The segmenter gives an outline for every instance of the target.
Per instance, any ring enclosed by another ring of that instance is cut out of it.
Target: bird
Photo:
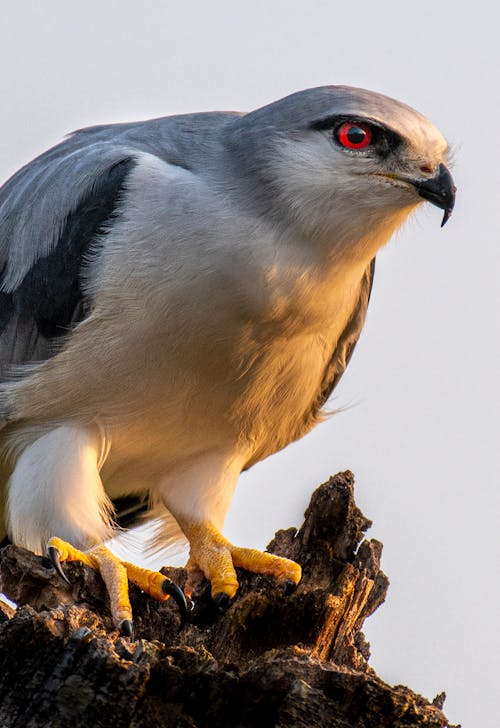
[[[119,560],[104,543],[117,532],[120,504],[140,504],[158,524],[153,539],[158,548],[184,537],[189,543],[187,595],[203,577],[209,580],[216,605],[227,605],[239,589],[235,567],[268,574],[293,586],[301,580],[301,568],[295,562],[253,549],[235,546],[223,536],[223,523],[241,472],[305,435],[324,418],[324,406],[345,371],[365,321],[377,253],[425,200],[443,210],[443,226],[453,210],[456,190],[449,169],[449,145],[433,123],[406,104],[370,90],[331,85],[302,90],[250,112],[202,112],[80,129],[20,169],[0,189],[0,446],[0,537],[50,558],[61,575],[64,561],[79,559],[101,572],[109,591],[114,624],[124,634],[133,634],[133,618],[128,597],[128,578],[159,599],[173,596],[181,607],[185,593],[160,575]]]

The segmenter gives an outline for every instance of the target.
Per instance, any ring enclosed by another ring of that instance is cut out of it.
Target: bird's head
[[[419,113],[402,103],[377,93],[345,86],[329,86],[302,91],[234,120],[227,142],[240,170],[244,170],[252,188],[252,195],[276,217],[293,222],[314,235],[349,234],[353,227],[363,236],[380,227],[387,231],[387,238],[406,218],[410,211],[426,199],[444,210],[443,225],[453,210],[455,187],[447,166],[448,145],[436,127]]]

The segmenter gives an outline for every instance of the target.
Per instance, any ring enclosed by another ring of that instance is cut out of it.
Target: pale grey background
[[[226,534],[242,545],[264,546],[276,528],[299,523],[312,488],[336,471],[350,467],[356,474],[358,503],[375,524],[370,534],[385,542],[383,565],[392,582],[387,602],[366,624],[376,670],[389,682],[404,682],[431,698],[444,688],[448,694],[447,715],[467,728],[499,728],[499,534],[498,443],[500,398],[498,322],[499,298],[499,181],[498,3],[420,0],[417,4],[386,0],[375,2],[208,2],[55,1],[46,3],[3,0],[0,33],[2,120],[0,175],[2,179],[69,131],[84,125],[211,109],[250,109],[302,88],[331,83],[359,85],[400,98],[432,118],[455,147],[455,178],[459,188],[456,212],[442,231],[439,210],[423,209],[379,256],[373,296],[365,331],[332,405],[354,405],[301,441],[243,476],[228,519]]]

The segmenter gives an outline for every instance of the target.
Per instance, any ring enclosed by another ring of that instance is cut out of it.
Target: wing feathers
[[[68,333],[72,326],[88,314],[91,302],[87,300],[82,288],[82,270],[95,242],[109,227],[117,213],[121,195],[128,175],[135,164],[133,157],[127,156],[113,162],[87,185],[86,192],[71,210],[64,210],[65,193],[61,186],[64,180],[52,180],[52,185],[61,188],[61,197],[51,214],[52,225],[59,231],[59,238],[50,247],[42,235],[49,221],[45,220],[40,224],[40,237],[35,240],[33,236],[37,230],[32,227],[37,216],[42,217],[48,199],[42,195],[42,199],[27,200],[30,185],[22,185],[26,198],[20,220],[14,225],[9,218],[0,223],[3,244],[12,246],[12,254],[6,262],[3,275],[0,279],[0,368],[4,374],[11,365],[47,358],[50,352],[49,341]],[[28,267],[25,260],[15,268],[19,251],[30,243]],[[8,236],[19,234],[19,249],[14,243]],[[38,178],[35,174],[35,189]]]
[[[325,371],[320,392],[313,405],[313,410],[316,414],[323,407],[341,378],[350,360],[364,324],[372,287],[375,268],[375,257],[373,259],[365,272],[361,282],[359,297],[347,324],[338,341],[329,363]]]

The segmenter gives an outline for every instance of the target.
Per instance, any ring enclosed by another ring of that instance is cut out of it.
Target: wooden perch
[[[279,531],[268,548],[270,552],[294,559],[303,566],[303,578],[297,589],[290,595],[272,579],[239,571],[240,590],[228,609],[221,614],[212,603],[207,582],[195,594],[195,608],[182,629],[175,604],[154,602],[134,587],[130,588],[137,641],[131,642],[117,635],[111,622],[100,577],[86,567],[75,563],[64,565],[72,586],[65,585],[44,559],[14,546],[6,546],[0,554],[1,589],[20,606],[14,613],[6,607],[0,614],[0,725],[4,728],[77,728],[236,727],[407,728],[415,726],[443,727],[449,725],[441,710],[445,695],[438,696],[432,703],[402,686],[391,687],[382,681],[368,665],[369,647],[361,631],[364,620],[383,602],[389,584],[379,565],[382,544],[361,539],[370,524],[353,502],[353,475],[348,472],[336,475],[314,492],[302,528]],[[186,576],[184,570],[168,568],[163,571],[182,587]]]

